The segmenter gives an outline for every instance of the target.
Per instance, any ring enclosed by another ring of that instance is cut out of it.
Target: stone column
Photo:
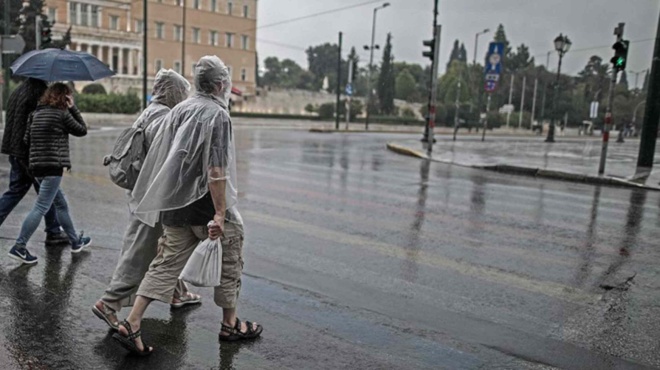
[[[124,50],[121,46],[119,47],[118,48],[118,69],[117,73],[120,75],[123,75],[124,67]]]
[[[134,49],[128,49],[128,75],[134,76]]]

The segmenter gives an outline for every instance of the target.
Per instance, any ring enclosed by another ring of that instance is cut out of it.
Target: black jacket
[[[21,159],[28,160],[28,148],[23,139],[26,131],[28,118],[31,113],[36,109],[39,100],[47,88],[46,83],[40,80],[29,78],[14,90],[8,100],[6,116],[6,122],[1,151],[2,153],[14,156]]]
[[[69,153],[69,134],[80,137],[87,135],[87,127],[78,110],[75,106],[67,111],[40,104],[35,111],[25,136],[25,141],[29,143],[29,169],[35,177],[50,176],[61,176],[64,168],[70,169],[71,165]]]

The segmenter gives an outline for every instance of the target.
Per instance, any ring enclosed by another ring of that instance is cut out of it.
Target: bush
[[[319,120],[319,117],[315,116],[302,115],[288,114],[281,114],[261,113],[239,112],[232,112],[231,115],[233,117],[257,118],[272,119],[286,119],[309,120]]]
[[[310,103],[311,104],[307,104],[304,109],[305,109],[306,112],[310,113],[314,113],[316,110],[316,108]]]
[[[335,103],[324,103],[326,104],[322,104],[318,109],[318,112],[319,116],[322,120],[326,119],[330,119],[334,118],[335,110]]]
[[[82,90],[83,95],[84,94],[93,94],[91,95],[97,94],[106,95],[107,93],[103,85],[96,83],[92,84],[90,84],[85,86]]]
[[[401,116],[407,118],[415,118],[416,116],[414,112],[411,108],[407,107],[405,107],[401,112]]]
[[[95,113],[108,113],[131,114],[139,112],[141,108],[141,102],[139,97],[134,94],[116,94],[112,93],[107,95],[93,94],[81,94],[76,97],[76,104],[82,112]]]

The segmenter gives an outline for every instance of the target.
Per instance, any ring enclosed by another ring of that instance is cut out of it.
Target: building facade
[[[234,86],[249,96],[256,92],[256,56],[257,0],[148,0],[148,31],[147,72],[150,82],[160,68],[174,69],[192,81],[195,62],[204,55],[218,55],[230,68]],[[72,40],[71,49],[91,53],[118,73],[115,77],[101,81],[109,91],[125,91],[131,88],[140,89],[142,81],[142,66],[143,2],[127,0],[47,0],[44,11],[50,20],[56,22],[53,30],[56,38],[71,27]]]

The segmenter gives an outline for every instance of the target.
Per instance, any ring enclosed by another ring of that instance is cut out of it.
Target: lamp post
[[[374,49],[379,49],[379,46],[375,44],[376,19],[377,15],[377,11],[385,8],[391,5],[387,2],[382,5],[374,9],[373,14],[371,45],[363,47],[366,50],[370,50],[370,58],[368,78],[368,96],[366,117],[365,124],[365,129],[368,130],[370,114],[370,108],[372,101],[372,86],[371,88],[372,79],[373,65]]]
[[[479,36],[486,34],[490,32],[490,29],[484,29],[483,31],[476,33],[475,38],[475,44],[474,55],[473,64],[476,65],[477,54],[478,46],[478,42]]]
[[[559,88],[559,84],[561,72],[562,61],[565,54],[569,51],[572,44],[568,37],[561,34],[554,40],[555,49],[559,55],[558,67],[556,79],[554,87],[553,92],[552,115],[547,137],[545,142],[551,143],[555,142],[554,138],[555,128],[555,120],[557,105],[557,97]]]

